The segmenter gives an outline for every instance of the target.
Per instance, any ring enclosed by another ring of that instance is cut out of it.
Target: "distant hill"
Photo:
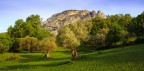
[[[55,14],[51,17],[49,18],[45,21],[44,21],[42,25],[43,25],[43,28],[45,28],[49,30],[52,34],[56,35],[59,33],[57,31],[61,28],[67,25],[78,22],[79,21],[83,21],[92,19],[96,17],[97,16],[103,18],[105,17],[105,14],[102,12],[100,10],[96,12],[96,11],[81,10],[67,10],[65,11],[64,11],[60,13]]]

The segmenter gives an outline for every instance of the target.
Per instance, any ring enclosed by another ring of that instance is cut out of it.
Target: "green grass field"
[[[65,50],[58,50],[54,52],[51,53],[51,58],[49,59],[43,58],[43,53],[19,53],[15,55],[20,55],[21,59],[17,61],[5,61],[5,59],[9,56],[14,54],[10,53],[0,54],[0,71],[144,71],[144,44],[140,44],[140,45],[127,46],[127,47],[111,49],[107,50],[96,51],[90,52],[79,52],[79,56],[78,59],[71,61],[71,56],[69,51]]]

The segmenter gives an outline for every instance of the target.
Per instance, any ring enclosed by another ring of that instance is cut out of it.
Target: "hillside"
[[[95,12],[97,11],[80,10],[68,10],[64,11],[60,13],[58,13],[49,18],[45,21],[43,23],[43,28],[45,28],[49,30],[50,32],[56,35],[58,34],[57,31],[61,28],[67,25],[78,22],[79,21],[83,21],[92,19],[96,17],[96,16],[104,18],[105,16],[105,15],[103,12],[99,11]]]
[[[140,44],[140,45],[127,46],[127,47],[111,49],[109,50],[105,50],[94,52],[82,52],[78,53],[80,54],[78,59],[73,61],[70,60],[70,52],[66,50],[60,49],[62,50],[55,51],[55,53],[52,53],[52,57],[49,59],[42,58],[43,53],[19,53],[18,56],[19,54],[22,58],[21,60],[17,61],[4,61],[1,59],[0,62],[0,70],[3,71],[9,70],[10,71],[144,71],[144,47],[143,49],[144,44]],[[0,55],[0,58],[4,59],[7,54],[2,54],[4,55]],[[10,53],[9,54],[10,56]]]

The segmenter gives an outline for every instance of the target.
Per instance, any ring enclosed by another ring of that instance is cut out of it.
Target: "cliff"
[[[96,16],[104,18],[105,16],[105,14],[103,12],[99,11],[98,12],[94,11],[82,10],[67,10],[65,11],[64,11],[60,13],[55,14],[51,17],[49,18],[45,21],[44,21],[42,25],[43,25],[43,28],[45,28],[49,30],[52,34],[56,35],[59,33],[57,31],[61,28],[67,25],[78,22],[79,21],[83,21],[92,19],[96,17]]]

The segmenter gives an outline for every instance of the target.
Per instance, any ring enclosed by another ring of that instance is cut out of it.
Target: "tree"
[[[42,48],[45,52],[45,53],[44,57],[49,58],[50,57],[50,53],[49,55],[50,51],[51,51],[55,49],[56,49],[57,45],[56,44],[56,39],[53,37],[46,37],[48,38],[44,38],[41,42],[40,40],[40,47],[42,47]]]
[[[32,27],[37,29],[41,28],[41,19],[39,15],[32,15],[28,17],[27,16],[26,22],[32,25]]]
[[[108,46],[111,46],[114,42],[116,47],[116,42],[119,41],[121,40],[119,39],[124,38],[122,36],[123,28],[117,24],[116,24],[111,27],[110,28],[110,29],[108,33],[106,39],[106,43],[107,41]]]
[[[97,17],[96,18],[92,20],[93,24],[93,26],[90,33],[90,39],[88,43],[93,46],[95,46],[97,47],[95,48],[100,47],[105,45],[106,34],[107,36],[108,31],[107,20],[103,18]]]
[[[12,41],[10,37],[7,33],[1,33],[0,36],[0,41],[3,45],[3,51],[8,51],[12,44]]]
[[[92,28],[90,34],[92,35],[96,35],[100,29],[105,28],[107,28],[107,24],[105,20],[105,19],[98,17],[96,17],[96,18],[92,20],[93,27]]]
[[[41,36],[41,32],[43,32],[42,28],[40,27],[42,27],[41,24],[41,19],[39,15],[32,15],[26,18],[26,22],[29,26],[28,27],[32,28],[26,31],[30,31],[30,34],[27,36],[35,37],[39,39],[43,39],[42,35],[44,35],[43,33]],[[45,34],[46,34],[46,33],[45,32]]]
[[[19,44],[21,49],[26,50],[28,50],[30,53],[34,51],[34,50],[37,46],[38,42],[38,39],[34,37],[32,37],[26,36],[28,37],[22,38],[20,39],[20,43]]]
[[[127,28],[127,25],[131,23],[132,18],[130,14],[124,14],[126,15],[120,14],[115,14],[117,15],[112,15],[107,17],[107,21],[108,21],[112,24],[109,24],[109,26],[113,25],[114,22],[117,22],[117,24],[123,27]]]
[[[95,35],[91,35],[91,39],[89,40],[89,44],[90,44],[94,46],[99,46],[97,47],[105,46],[106,37],[109,30],[110,29],[104,28],[100,29]]]
[[[33,15],[29,16],[26,20],[25,22],[23,19],[18,19],[15,23],[14,27],[10,26],[7,30],[9,35],[14,38],[22,38],[27,36],[34,37],[38,38],[40,40],[44,38],[49,36],[51,34],[47,31],[49,30],[42,29],[41,24],[41,19],[39,15]]]
[[[78,58],[77,57],[77,52],[76,48],[80,45],[80,42],[76,37],[73,31],[71,31],[69,27],[65,27],[62,29],[60,29],[58,37],[57,36],[59,44],[65,48],[67,48],[71,49],[72,59]]]
[[[136,33],[134,34],[138,37],[144,37],[144,11],[143,13],[134,18],[133,19],[131,23],[131,24],[128,25],[129,29],[129,32],[134,33]]]
[[[41,29],[34,32],[36,33],[32,36],[35,37],[36,37],[40,40],[41,40],[47,37],[51,37],[52,36],[50,32],[48,30],[44,29]]]
[[[72,24],[68,26],[72,32],[74,32],[75,35],[78,40],[82,43],[88,41],[89,38],[89,34],[92,27],[92,24],[88,22],[78,22],[80,23]]]
[[[21,19],[18,19],[15,23],[15,27],[14,25],[13,29],[11,25],[8,29],[8,34],[13,37],[15,38],[19,38],[24,37],[24,30],[23,26],[25,26],[22,24],[26,23]]]

